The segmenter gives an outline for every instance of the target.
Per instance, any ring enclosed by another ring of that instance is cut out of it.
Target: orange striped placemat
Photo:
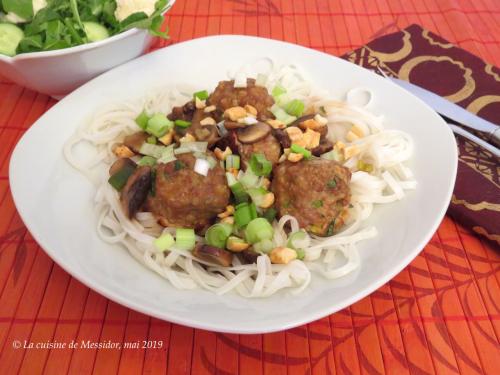
[[[0,79],[0,374],[141,374],[253,374],[454,374],[498,374],[500,323],[500,252],[492,243],[476,236],[447,217],[420,256],[390,282],[359,302],[333,315],[295,329],[266,335],[239,335],[221,334],[183,327],[146,316],[112,302],[85,287],[53,263],[33,239],[17,214],[10,194],[8,180],[8,161],[13,148],[26,129],[53,104],[53,100]],[[500,65],[500,3],[495,0],[460,1],[450,0],[348,0],[344,1],[310,0],[178,0],[167,18],[172,38],[168,43],[158,42],[155,47],[206,35],[223,34],[248,34],[290,41],[340,56],[372,39],[416,23],[495,65]],[[101,343],[101,348],[74,349],[69,346],[73,342]],[[138,343],[140,348],[125,348],[126,343]],[[66,348],[48,348],[66,343]],[[142,348],[143,340],[152,348]]]

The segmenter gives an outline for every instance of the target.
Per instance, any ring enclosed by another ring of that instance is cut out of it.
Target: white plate
[[[66,97],[40,118],[26,133],[15,149],[10,164],[10,183],[16,205],[27,227],[51,258],[81,282],[112,300],[152,316],[193,327],[232,333],[261,333],[286,329],[312,321],[337,311],[357,301],[383,285],[405,267],[423,248],[437,228],[448,206],[456,176],[457,154],[453,134],[439,116],[418,99],[375,74],[335,57],[291,44],[253,37],[233,36],[219,36],[198,39],[168,47],[116,68],[93,80]],[[283,292],[268,299],[246,300],[235,295],[218,296],[202,290],[180,291],[133,259],[123,247],[108,245],[99,239],[95,231],[96,219],[93,210],[94,189],[85,178],[67,164],[62,155],[63,145],[79,125],[107,103],[139,97],[148,91],[159,86],[186,83],[193,84],[200,89],[213,88],[219,80],[226,78],[227,71],[264,55],[279,61],[297,64],[304,68],[318,85],[340,95],[353,87],[367,87],[375,93],[373,105],[374,112],[385,114],[388,128],[403,129],[413,137],[416,151],[411,166],[418,181],[418,188],[402,201],[376,208],[370,220],[379,230],[378,237],[360,243],[361,267],[350,275],[330,282],[315,275],[310,287],[297,297]]]

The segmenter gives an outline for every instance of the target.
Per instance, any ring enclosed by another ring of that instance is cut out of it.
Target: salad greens
[[[164,38],[168,38],[167,32],[160,29],[163,23],[162,13],[168,8],[168,0],[159,0],[154,3],[154,12],[149,15],[142,11],[137,11],[129,14],[121,21],[117,19],[117,8],[121,0],[5,0],[0,0],[0,54],[14,55],[22,53],[44,51],[67,48],[107,38],[132,28],[139,28],[148,30],[152,35]],[[14,40],[13,29],[17,28],[15,35],[19,39],[18,34],[23,33],[17,44]],[[42,9],[34,9],[36,1],[38,8]],[[2,46],[3,42],[7,46]]]

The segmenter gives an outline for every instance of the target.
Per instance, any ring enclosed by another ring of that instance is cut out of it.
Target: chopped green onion
[[[302,246],[299,246],[300,242],[300,241],[304,241],[306,238],[307,234],[304,230],[300,230],[298,231],[293,233],[289,236],[286,247],[287,246],[288,247],[296,250],[300,248]]]
[[[237,206],[236,207],[234,215],[234,219],[237,226],[241,228],[248,224],[250,222],[254,219],[254,213],[252,207],[247,203],[242,203]],[[255,216],[256,218],[256,214],[255,212]]]
[[[262,187],[258,187],[260,188],[254,188],[247,190],[248,195],[249,195],[254,203],[258,206],[263,202],[264,197],[268,192],[267,190]]]
[[[140,148],[139,153],[143,155],[151,156],[157,159],[159,159],[167,149],[167,147],[163,146],[156,145],[145,142]]]
[[[174,124],[179,127],[183,128],[187,128],[187,127],[191,126],[191,122],[189,121],[187,121],[179,119],[177,120],[175,120]]]
[[[302,116],[305,106],[303,102],[297,99],[294,99],[285,105],[284,108],[287,113],[293,116],[298,117]]]
[[[271,111],[276,118],[278,120],[282,122],[287,125],[291,123],[297,119],[297,117],[290,115],[282,108],[279,105],[275,104],[271,107]]]
[[[129,178],[135,170],[135,166],[129,164],[125,164],[120,170],[115,173],[108,179],[108,183],[114,188],[118,191],[122,190],[126,184]]]
[[[323,206],[323,201],[321,200],[314,200],[313,202],[312,200],[311,206],[314,208],[319,208]]]
[[[157,139],[154,135],[150,135],[152,136],[149,136],[146,140],[147,143],[152,144],[153,144],[153,145],[157,143]]]
[[[193,95],[193,99],[198,98],[200,100],[204,100],[208,99],[209,95],[207,90],[202,90],[204,91],[199,91],[194,93]]]
[[[273,222],[276,217],[277,214],[277,210],[275,208],[271,207],[264,212],[262,216],[263,217],[271,223]]]
[[[260,86],[265,87],[265,85],[267,81],[268,77],[265,75],[261,73],[259,73],[256,78],[255,84],[256,86]]]
[[[305,256],[305,250],[303,249],[295,249],[295,250],[297,254],[297,259],[302,260],[304,260]]]
[[[335,225],[336,217],[328,226],[326,234],[326,236],[332,236],[334,233]]]
[[[270,223],[266,219],[262,218],[256,218],[249,222],[245,230],[245,237],[248,243],[254,244],[258,242],[266,239],[271,240],[274,234],[274,230]]]
[[[250,162],[250,167],[255,175],[260,176],[267,176],[271,173],[272,169],[272,162],[268,161],[264,154],[257,153],[253,153],[251,157]]]
[[[327,183],[327,187],[330,188],[336,188],[337,184],[337,182],[336,178],[334,178],[330,180]]]
[[[147,123],[146,132],[159,138],[166,134],[173,127],[173,123],[167,118],[165,114],[161,113],[157,113],[150,118]]]
[[[174,155],[174,145],[171,145],[167,147],[166,146],[162,153],[160,157],[157,161],[159,163],[163,163],[165,164],[170,162],[176,160],[175,156]]]
[[[280,85],[276,85],[273,89],[272,92],[272,96],[275,98],[281,95],[286,93],[287,92],[285,88]]]
[[[226,170],[237,169],[241,168],[240,167],[240,157],[241,156],[232,154],[227,156],[225,162]]]
[[[205,153],[207,149],[208,143],[209,142],[198,142],[194,141],[192,142],[182,142],[180,147],[176,149],[175,149],[174,153],[176,154],[191,153],[191,152],[195,153]]]
[[[210,166],[210,169],[212,169],[216,167],[217,163],[216,159],[214,157],[210,156],[209,157],[208,155],[207,160]]]
[[[153,243],[157,250],[163,252],[167,250],[172,247],[175,243],[175,241],[172,235],[168,233],[165,233],[156,239],[155,239]]]
[[[336,150],[332,150],[328,152],[323,154],[320,156],[322,159],[338,161],[338,162],[342,161],[342,157],[340,153]]]
[[[217,223],[208,228],[205,234],[205,241],[208,245],[220,248],[225,248],[227,239],[231,235],[233,227],[231,224],[221,223]]]
[[[305,159],[307,159],[311,158],[312,154],[311,151],[308,150],[296,144],[292,144],[290,150],[292,151],[290,152],[301,154],[303,155]]]
[[[195,247],[196,239],[194,229],[186,228],[177,228],[176,231],[176,247],[183,250],[191,250]]]
[[[275,246],[273,241],[269,239],[265,239],[263,240],[258,242],[254,244],[253,245],[253,249],[255,252],[262,253],[267,253],[271,251]]]
[[[147,126],[148,122],[150,118],[147,113],[143,110],[137,117],[135,120],[136,124],[142,129],[145,130]]]
[[[245,188],[249,189],[257,186],[259,181],[259,177],[252,172],[251,168],[248,168],[245,172],[242,177],[239,178],[239,181],[243,184]]]
[[[250,203],[249,206],[248,205],[251,214],[252,220],[258,217],[257,208],[256,210],[256,205],[254,203]]]
[[[368,163],[366,163],[362,160],[358,160],[357,165],[357,169],[361,171],[363,171],[369,173],[373,172],[373,165]]]
[[[226,175],[227,181],[230,188],[234,196],[237,203],[244,202],[248,201],[248,195],[245,191],[244,187],[241,182],[237,181],[233,174],[228,172]]]
[[[137,165],[140,166],[154,166],[156,163],[156,159],[150,156],[144,156],[138,161]]]

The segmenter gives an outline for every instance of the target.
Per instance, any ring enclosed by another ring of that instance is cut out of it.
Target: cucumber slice
[[[9,56],[13,56],[16,54],[16,50],[20,42],[24,37],[24,32],[18,27],[12,24],[6,23],[0,23],[0,53]]]
[[[102,25],[95,22],[82,22],[86,34],[90,42],[94,42],[102,40],[107,38],[110,36],[108,30],[103,26]]]

